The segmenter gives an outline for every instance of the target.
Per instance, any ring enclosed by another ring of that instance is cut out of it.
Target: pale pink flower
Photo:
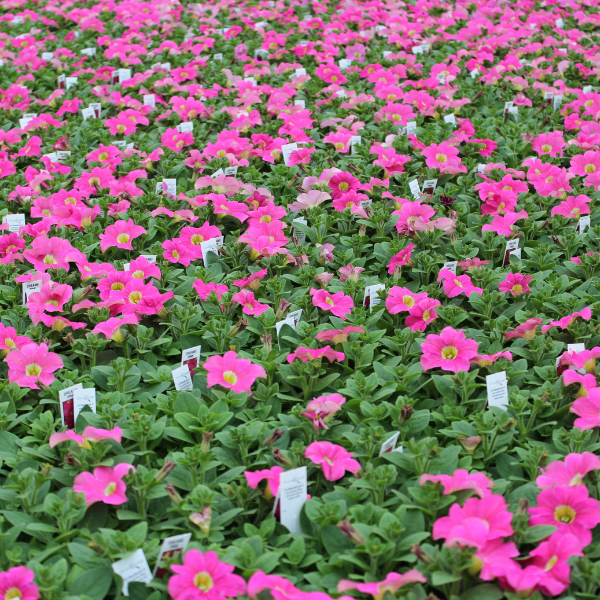
[[[344,477],[346,471],[356,474],[361,468],[360,462],[352,458],[353,454],[349,452],[339,445],[328,442],[313,442],[305,449],[305,457],[317,465],[321,465],[325,478],[330,481],[335,481]]]

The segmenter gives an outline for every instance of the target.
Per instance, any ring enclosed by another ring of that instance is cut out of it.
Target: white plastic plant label
[[[382,443],[379,453],[380,458],[384,454],[389,452],[393,452],[396,447],[396,444],[398,440],[400,433],[396,431],[392,436]]]
[[[111,565],[114,572],[123,579],[122,592],[123,596],[128,596],[128,584],[134,582],[149,583],[153,580],[153,576],[142,548],[138,550],[129,556],[113,563]]]
[[[206,267],[208,267],[208,253],[213,253],[220,257],[220,249],[223,247],[224,239],[223,235],[215,238],[201,242],[200,245],[203,257],[204,265]]]
[[[486,376],[486,385],[488,406],[490,407],[494,406],[506,410],[509,403],[507,382],[506,371],[503,371]]]
[[[372,312],[374,307],[381,303],[381,299],[379,296],[379,292],[385,289],[385,284],[374,284],[366,287],[365,286],[365,290],[363,300],[363,308],[369,308],[369,312]]]
[[[20,228],[26,226],[25,215],[21,213],[17,214],[14,214],[3,216],[2,220],[2,224],[9,224],[9,231],[13,233],[19,233]]]
[[[171,371],[176,391],[189,391],[193,389],[193,384],[188,365],[183,365]]]
[[[298,144],[294,142],[295,143],[286,144],[281,147],[281,151],[283,156],[285,166],[289,166],[289,160],[292,152],[298,149]]]
[[[409,182],[409,188],[412,194],[415,199],[419,199],[421,191],[420,190],[419,184],[417,179],[415,179]]]
[[[62,427],[65,428],[73,429],[75,425],[73,399],[74,391],[83,389],[83,383],[77,383],[77,384],[59,391],[59,399]]]
[[[74,421],[76,422],[80,412],[85,406],[89,406],[92,412],[96,414],[96,392],[95,388],[81,388],[73,391],[73,403]]]
[[[280,513],[280,522],[292,533],[302,533],[302,529],[300,523],[300,515],[302,508],[306,502],[308,490],[307,467],[303,466],[298,468],[282,472],[280,476],[280,484],[278,494]]]

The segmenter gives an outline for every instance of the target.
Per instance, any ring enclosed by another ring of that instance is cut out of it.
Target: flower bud
[[[167,476],[177,465],[176,463],[166,458],[162,467],[155,476],[156,481],[163,481]]]
[[[165,487],[167,494],[176,505],[179,505],[182,501],[182,499],[172,483],[168,483]]]
[[[275,431],[268,435],[265,439],[263,443],[264,446],[269,447],[273,445],[276,442],[283,436],[284,432],[277,428],[276,427]]]
[[[399,424],[401,425],[407,422],[412,417],[413,411],[414,410],[412,405],[402,405],[399,420]]]
[[[323,272],[315,277],[314,279],[318,282],[322,289],[325,289],[329,283],[333,276],[333,274],[325,272]]]
[[[274,448],[273,451],[273,456],[276,461],[285,466],[289,468],[293,466],[291,461],[285,456],[279,448]]]
[[[291,306],[292,304],[286,300],[282,298],[279,300],[279,304],[276,312],[276,316],[278,320],[281,320],[284,316],[287,311]]]
[[[203,435],[201,445],[201,450],[204,452],[208,452],[210,449],[210,444],[214,435],[213,432],[203,431]]]
[[[208,535],[210,533],[210,529],[212,517],[212,511],[211,507],[207,507],[203,509],[202,513],[197,512],[193,513],[189,516],[189,520],[193,523],[198,526],[200,530],[204,535]]]
[[[336,526],[340,531],[340,532],[354,543],[358,545],[360,544],[364,544],[366,540],[353,526],[348,519],[345,519]]]
[[[482,436],[473,436],[468,438],[460,437],[458,439],[459,442],[463,447],[468,454],[473,454],[478,445],[482,442]]]

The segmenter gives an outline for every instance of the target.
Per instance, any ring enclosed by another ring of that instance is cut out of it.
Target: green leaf
[[[459,574],[448,573],[443,571],[437,571],[432,574],[432,584],[435,586],[439,586],[461,580],[462,576]]]
[[[540,525],[538,526],[529,526],[526,532],[522,538],[522,543],[536,543],[541,540],[549,536],[557,531],[557,527],[549,525]]]
[[[80,576],[74,581],[69,590],[70,596],[80,596],[84,593],[94,600],[103,600],[107,595],[113,582],[113,573],[111,568],[105,567],[91,569]]]
[[[461,600],[501,600],[504,596],[504,592],[496,586],[491,584],[482,584],[468,590],[460,596]]]

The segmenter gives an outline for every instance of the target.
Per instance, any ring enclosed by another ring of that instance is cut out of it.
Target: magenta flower
[[[564,317],[557,321],[551,321],[549,324],[542,327],[542,333],[545,334],[546,332],[554,327],[559,327],[564,330],[570,326],[574,322],[576,318],[581,318],[586,321],[590,320],[592,315],[592,311],[588,306],[580,311],[571,314]]]
[[[86,257],[80,251],[72,247],[69,241],[61,238],[55,237],[48,238],[44,235],[34,239],[31,244],[31,249],[27,249],[23,253],[24,258],[33,265],[34,269],[39,272],[44,272],[49,268],[63,269],[69,272],[69,262],[78,262]]]
[[[427,482],[440,483],[444,489],[444,495],[449,495],[461,490],[473,490],[480,498],[484,498],[492,494],[492,490],[494,482],[482,473],[470,473],[464,469],[456,469],[452,475],[435,475],[423,474],[419,480],[419,486]]]
[[[7,570],[9,571],[0,572],[0,598],[7,600],[38,600],[40,593],[38,588],[34,581],[35,574],[33,570],[23,566],[16,566]]]
[[[233,301],[239,303],[242,307],[243,313],[248,315],[257,316],[265,312],[269,307],[268,305],[259,303],[255,298],[253,292],[247,290],[243,290],[231,296]]]
[[[479,568],[481,569],[479,573],[479,578],[485,581],[490,581],[498,577],[504,577],[509,569],[519,568],[519,564],[512,560],[520,554],[514,542],[506,543],[500,538],[486,542],[481,548],[479,548],[473,557],[473,561],[474,565],[468,570],[472,574]]]
[[[570,407],[570,412],[580,417],[574,421],[574,426],[582,430],[589,430],[594,428],[600,426],[600,388],[594,387],[587,391],[587,396],[577,398]]]
[[[448,298],[452,298],[464,293],[467,297],[472,293],[482,294],[483,289],[473,285],[471,278],[467,275],[462,275],[458,276],[447,269],[441,269],[438,275],[437,281],[442,281],[444,292]]]
[[[424,575],[415,569],[412,569],[403,574],[392,572],[388,573],[383,581],[367,583],[361,583],[348,580],[341,580],[338,584],[338,592],[345,592],[351,590],[357,590],[363,593],[372,595],[375,600],[380,600],[386,593],[390,593],[393,597],[400,588],[412,583],[426,583],[427,581]]]
[[[311,421],[316,433],[319,433],[319,429],[328,429],[327,423],[336,412],[340,411],[342,406],[347,401],[341,394],[335,393],[333,394],[325,395],[314,399],[307,404],[307,409],[300,414]]]
[[[122,434],[122,428],[116,427],[111,430],[102,429],[91,426],[87,426],[81,435],[77,434],[73,431],[69,430],[63,433],[60,432],[51,434],[49,441],[50,448],[54,448],[58,444],[67,441],[75,441],[79,446],[87,449],[91,449],[90,443],[107,439],[111,439],[121,444]]]
[[[0,358],[4,356],[9,352],[15,349],[21,349],[27,344],[33,342],[30,338],[26,336],[17,335],[15,328],[11,327],[6,327],[4,324],[0,323]]]
[[[409,309],[409,316],[406,318],[405,323],[412,331],[425,331],[426,327],[438,317],[435,309],[441,305],[441,302],[435,299],[429,298],[425,298]]]
[[[532,292],[531,291],[529,284],[532,279],[532,276],[526,276],[519,273],[508,273],[505,280],[499,284],[499,290],[505,292],[510,292],[514,297]]]
[[[389,290],[386,300],[386,309],[392,314],[396,314],[400,312],[409,312],[420,300],[427,298],[427,292],[417,293],[413,292],[407,288],[402,288],[395,286]]]
[[[86,503],[88,507],[97,502],[101,502],[111,505],[120,505],[127,502],[126,489],[126,485],[122,480],[131,470],[136,471],[135,467],[127,463],[119,463],[112,469],[106,466],[100,466],[95,468],[93,474],[89,472],[85,472],[78,474],[75,478],[73,487],[74,491],[85,495]]]
[[[600,523],[600,504],[595,498],[590,498],[588,488],[584,485],[574,485],[572,486],[556,486],[542,491],[537,498],[537,506],[529,508],[530,518],[529,525],[551,525],[557,527],[557,534],[572,534],[580,541],[583,547],[589,545],[592,540],[591,530]]]
[[[495,363],[499,358],[504,358],[510,361],[514,360],[510,351],[501,351],[503,352],[498,352],[491,355],[477,355],[473,357],[470,361],[471,364],[476,364],[482,367],[488,367]]]
[[[340,283],[347,280],[354,281],[358,281],[361,272],[365,270],[364,268],[360,267],[355,267],[350,263],[345,267],[341,267],[337,270],[340,275]]]
[[[433,525],[433,540],[445,539],[445,546],[451,546],[455,545],[482,548],[486,542],[496,539],[507,537],[513,534],[513,529],[511,523],[513,516],[504,500],[503,496],[496,494],[490,494],[483,499],[475,498],[469,498],[462,507],[458,504],[452,504],[448,516],[439,518]]]
[[[217,284],[213,282],[206,283],[200,278],[194,282],[193,287],[197,292],[199,296],[203,301],[207,301],[211,294],[214,293],[219,301],[220,303],[222,294],[228,292],[228,286],[223,284]]]
[[[389,274],[393,274],[397,267],[401,267],[410,263],[412,250],[416,247],[412,242],[407,247],[402,250],[392,257],[389,264],[387,265]]]
[[[580,216],[584,214],[590,214],[591,210],[588,204],[591,200],[588,196],[584,195],[570,196],[558,206],[553,208],[551,212],[552,216],[557,215],[561,215],[566,219],[579,219]]]
[[[550,133],[542,133],[531,141],[532,149],[540,155],[548,155],[554,157],[563,155],[563,148],[565,144],[562,131],[555,131]]]
[[[296,358],[300,359],[301,361],[305,363],[309,361],[321,359],[327,359],[331,362],[337,361],[342,362],[345,358],[345,354],[342,352],[338,352],[334,350],[329,345],[319,349],[310,349],[303,346],[298,347],[295,352],[288,355],[286,360],[290,363],[293,363]]]
[[[220,385],[237,393],[246,392],[251,396],[251,387],[257,378],[267,378],[265,369],[260,365],[252,364],[251,360],[237,357],[237,353],[233,351],[228,351],[222,356],[214,355],[209,357],[203,366],[208,372],[207,385],[209,388],[215,385]]]
[[[537,589],[547,596],[557,596],[566,590],[570,584],[570,572],[571,568],[568,562],[572,556],[584,556],[581,541],[571,534],[560,535],[558,532],[529,552],[530,556],[534,557],[533,566],[539,568],[541,572]]]
[[[330,330],[324,331],[317,333],[315,337],[317,340],[322,342],[327,341],[331,341],[335,344],[339,344],[347,341],[351,333],[364,333],[365,331],[363,327],[355,326],[349,326],[341,330]]]
[[[204,553],[192,548],[184,556],[183,565],[171,565],[171,570],[176,574],[170,577],[168,584],[169,594],[173,600],[222,600],[226,598],[234,598],[245,593],[246,585],[245,580],[240,576],[233,574],[234,566],[220,561],[217,554],[211,550]]]
[[[310,293],[312,297],[313,305],[324,310],[329,311],[334,315],[343,320],[346,320],[346,315],[351,313],[354,306],[354,301],[350,296],[346,296],[342,291],[332,294],[323,289],[317,290],[315,288],[311,288]]]
[[[37,344],[32,342],[25,345],[20,349],[13,349],[6,357],[6,361],[9,367],[8,376],[10,383],[16,383],[21,387],[27,387],[31,389],[40,389],[37,383],[43,384],[47,386],[51,384],[55,378],[53,372],[63,367],[63,362],[59,355],[48,351],[48,347],[45,343]]]
[[[538,476],[536,480],[537,487],[543,490],[558,485],[572,486],[581,484],[586,474],[592,471],[600,469],[600,458],[596,455],[590,452],[584,452],[582,453],[572,453],[566,456],[564,461],[555,461],[547,465],[542,471],[542,475]]]
[[[244,277],[244,278],[233,281],[233,285],[240,288],[249,288],[256,292],[261,286],[261,282],[263,278],[267,275],[268,269],[263,269],[259,271],[254,273],[253,273],[248,277]]]
[[[537,330],[543,323],[543,319],[532,318],[521,324],[516,327],[515,331],[505,333],[505,337],[507,340],[516,338],[533,339],[536,335]]]
[[[349,471],[355,475],[361,468],[360,462],[352,458],[353,454],[347,451],[341,446],[324,441],[322,442],[313,442],[305,449],[305,457],[314,463],[322,466],[323,473],[326,479],[330,481],[336,481],[344,477],[346,471]]]
[[[131,241],[147,232],[143,227],[136,225],[132,219],[128,221],[120,220],[111,225],[106,228],[105,232],[99,235],[101,242],[100,247],[103,254],[109,248],[115,246],[122,249],[133,249]]]
[[[265,497],[269,499],[277,496],[280,482],[280,476],[284,469],[279,466],[274,466],[274,467],[253,472],[249,471],[243,471],[248,484],[252,489],[256,489],[259,483],[266,479],[267,481],[267,486],[265,490]]]
[[[438,367],[445,371],[450,371],[456,373],[459,371],[469,371],[470,359],[478,354],[478,342],[467,338],[462,330],[457,331],[450,327],[446,327],[441,331],[440,335],[431,334],[427,336],[425,342],[421,344],[422,355],[420,361],[424,371]]]
[[[529,218],[528,214],[524,209],[518,213],[510,212],[503,215],[494,216],[491,224],[483,225],[482,231],[493,231],[499,235],[508,236],[512,235],[514,232],[514,224],[519,220]]]
[[[118,343],[123,343],[124,337],[120,328],[125,325],[131,324],[132,325],[137,325],[139,321],[138,317],[134,313],[130,314],[126,314],[121,318],[110,318],[106,321],[97,324],[91,332],[93,334],[103,334],[106,338]]]

